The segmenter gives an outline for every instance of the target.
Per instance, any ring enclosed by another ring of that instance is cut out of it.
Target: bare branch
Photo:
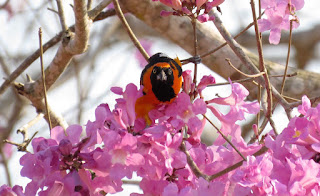
[[[46,110],[46,114],[48,119],[49,128],[50,130],[52,129],[52,125],[49,112],[48,107],[47,95],[45,82],[45,78],[43,62],[43,55],[42,38],[42,30],[43,29],[39,28],[39,37],[40,53],[40,59],[41,71],[43,91],[45,103]]]
[[[126,30],[133,43],[143,56],[147,62],[148,60],[149,62],[149,56],[148,54],[141,45],[140,43],[134,34],[126,20],[119,5],[118,0],[113,0],[114,5],[118,16]]]
[[[193,43],[192,28],[190,25],[190,19],[183,17],[170,16],[168,17],[159,17],[160,12],[166,9],[166,7],[156,2],[149,0],[119,0],[122,8],[130,12],[145,23],[151,27],[164,37],[177,44],[191,54],[194,52]],[[293,78],[287,78],[284,90],[284,94],[297,99],[301,99],[302,95],[306,94],[311,98],[320,96],[320,74],[290,67],[289,66],[288,73],[297,72],[297,76]],[[233,65],[244,72],[248,71],[244,65],[232,51],[230,47],[224,47],[213,54],[202,59],[202,62],[215,72],[226,79],[229,77],[233,80],[242,79],[241,75],[236,72],[230,67],[228,67],[225,58],[229,58],[233,63]],[[221,36],[206,25],[203,25],[199,23],[197,32],[198,36],[199,54],[203,54],[223,44],[225,40],[221,38]],[[284,66],[270,61],[265,60],[266,69],[270,75],[282,75],[284,72]],[[257,98],[257,87],[251,83],[245,83],[244,86],[251,92],[248,98],[252,100]],[[243,48],[244,52],[251,60],[256,67],[258,66],[258,56]],[[275,89],[280,89],[281,83],[281,78],[272,77],[271,82],[274,86],[273,93]],[[282,100],[285,106],[287,102]],[[273,94],[279,98],[280,92],[278,95]]]
[[[209,179],[209,181],[211,181],[233,170],[234,170],[239,167],[243,164],[244,160],[243,160],[239,162],[219,172],[215,174],[210,176]],[[258,156],[262,154],[263,154],[268,151],[268,148],[264,147],[263,146],[260,150],[253,154],[253,156],[257,157]]]
[[[67,27],[64,11],[63,6],[61,0],[56,0],[58,9],[58,13],[60,21],[61,27],[62,27],[62,31],[67,31],[68,29],[68,25]]]
[[[80,54],[86,51],[87,49],[89,38],[89,25],[91,25],[89,21],[88,13],[87,12],[86,1],[84,0],[74,0],[74,4],[75,24],[75,34],[73,40],[72,38],[65,48],[66,52],[71,54],[73,55]]]
[[[265,74],[265,72],[261,72],[256,74],[251,75],[244,73],[243,72],[239,70],[234,66],[233,65],[230,60],[230,59],[227,58],[226,60],[230,66],[242,75],[247,76],[245,77],[253,78],[261,76],[264,74]]]
[[[209,176],[207,175],[202,173],[196,164],[193,160],[189,152],[186,148],[185,142],[183,140],[180,146],[181,151],[185,153],[187,158],[187,162],[189,166],[193,172],[195,176],[204,178],[205,180],[209,181]]]
[[[3,148],[0,147],[0,157],[2,158],[0,163],[2,163],[4,167],[5,173],[5,177],[6,175],[8,185],[11,187],[12,185],[10,173],[8,165],[8,163],[7,156],[6,158],[4,151],[3,153]]]
[[[273,123],[272,116],[273,99],[272,97],[271,86],[268,74],[265,66],[263,53],[261,37],[260,35],[261,35],[259,31],[257,19],[255,9],[255,5],[254,0],[252,0],[250,1],[252,13],[254,24],[255,31],[256,35],[256,42],[258,50],[259,62],[259,66],[260,72],[265,72],[265,74],[263,75],[267,97],[267,109],[265,113],[266,119],[267,117],[269,121],[271,126],[274,128],[275,133],[278,133],[275,128],[274,121]],[[286,71],[285,76],[287,73]],[[261,14],[261,9],[260,12]]]
[[[227,136],[224,135],[219,128],[215,125],[214,124],[206,115],[203,115],[204,118],[215,128],[228,144],[230,144],[230,147],[231,145],[233,149],[241,156],[243,160],[246,160],[246,158],[239,150],[227,137]]]
[[[109,5],[112,1],[113,0],[104,0],[93,9],[88,12],[88,14],[91,19],[95,19],[102,11],[103,9]]]
[[[15,71],[11,73],[9,77],[4,81],[0,88],[0,95],[8,88],[12,81],[13,81],[26,69],[40,56],[40,49],[38,49],[31,55],[21,63]],[[61,40],[62,32],[61,32],[58,34],[47,42],[47,43],[43,45],[43,52],[50,48],[56,44]]]
[[[85,0],[74,0],[74,9],[76,22],[75,23],[75,35],[71,34],[70,37],[67,37],[60,46],[54,58],[45,72],[45,78],[46,88],[49,89],[52,85],[58,78],[69,64],[73,56],[85,52],[87,48],[89,36],[89,19],[87,13],[86,7]],[[44,98],[43,89],[44,91],[40,78],[38,80],[27,85],[23,85],[17,86],[17,88],[21,94],[28,98],[32,102],[33,106],[37,109],[37,112],[41,112],[45,111],[45,105],[43,102],[43,96]],[[61,121],[61,117],[58,117],[50,110],[50,107],[48,107],[51,112],[49,112],[52,118],[57,117],[56,119],[52,119],[53,126],[59,125],[64,127],[65,123],[59,124],[55,124],[60,122],[64,122],[63,120]],[[48,115],[45,115],[45,119],[49,122]]]
[[[3,83],[0,87],[0,96],[4,92],[15,79],[33,63],[40,55],[40,49],[38,49],[31,55],[21,63],[15,71],[10,74],[10,75]],[[90,11],[89,10],[88,14],[93,21],[95,21],[102,20],[111,16],[115,15],[115,13],[114,9],[109,10],[105,12],[99,13],[112,1],[110,0],[105,0],[100,3],[100,4]],[[65,32],[62,31],[48,41],[43,46],[43,52],[45,52],[50,48],[55,45],[62,39],[62,34],[63,36]],[[74,25],[70,27],[69,26],[70,31],[74,31]]]

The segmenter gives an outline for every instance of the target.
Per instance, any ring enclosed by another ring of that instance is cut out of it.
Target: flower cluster
[[[291,119],[288,126],[283,130],[281,134],[277,136],[268,135],[265,140],[265,146],[269,148],[268,152],[258,157],[249,156],[244,164],[231,175],[231,182],[241,186],[241,193],[239,190],[238,195],[319,195],[320,182],[319,147],[318,149],[320,138],[319,134],[320,110],[320,105],[313,109],[308,98],[305,95],[302,99],[302,105],[297,108],[303,117],[295,117]]]
[[[224,2],[224,0],[152,0],[155,1],[159,1],[165,5],[170,7],[174,10],[172,11],[162,11],[161,14],[163,16],[173,15],[184,16],[189,16],[197,18],[198,21],[202,22],[206,22],[214,19],[213,17],[209,17],[208,13],[213,7],[217,7],[218,6]]]
[[[299,26],[299,22],[298,18],[295,14],[295,11],[302,9],[304,5],[304,0],[261,0],[261,7],[266,10],[265,11],[265,15],[268,17],[258,20],[258,22],[259,28],[261,32],[270,30],[269,42],[272,44],[277,44],[280,42],[281,34],[281,30],[289,30],[290,28],[290,21],[294,22],[292,24],[292,28],[296,28]]]
[[[320,150],[319,146],[320,140],[319,132],[320,128],[320,105],[313,109],[307,96],[302,97],[302,105],[297,108],[302,116],[292,118],[281,134],[276,137],[270,133],[266,138],[264,143],[257,143],[247,144],[241,136],[241,130],[237,122],[245,120],[245,114],[256,114],[260,108],[258,103],[245,101],[249,93],[240,83],[231,83],[231,94],[227,97],[218,97],[204,101],[201,92],[216,80],[210,75],[203,77],[195,89],[190,79],[191,71],[185,71],[183,75],[185,82],[184,91],[180,93],[172,104],[159,107],[149,113],[153,123],[148,127],[135,118],[134,104],[137,98],[143,94],[134,84],[128,84],[125,90],[115,86],[111,90],[122,97],[117,100],[115,107],[112,111],[107,104],[102,104],[95,109],[95,121],[87,121],[85,132],[85,136],[81,136],[83,129],[80,125],[73,125],[64,130],[60,127],[56,127],[51,130],[50,140],[42,137],[36,138],[32,141],[33,153],[27,153],[19,160],[22,166],[21,175],[31,180],[23,191],[21,186],[9,187],[5,185],[0,187],[0,193],[7,195],[98,195],[122,191],[122,179],[125,177],[130,179],[135,172],[141,178],[140,187],[145,195],[178,195],[182,196],[207,195],[316,195],[320,194]],[[220,131],[230,139],[234,147],[229,144],[220,136],[209,146],[201,143],[200,136],[206,122],[202,116],[210,111],[220,122]],[[213,177],[218,173],[240,162],[243,161],[242,166],[219,177]],[[218,109],[216,105],[224,105],[230,108],[225,115]],[[191,102],[190,97],[192,90],[196,90],[200,97]],[[268,148],[266,153],[255,157],[253,154],[263,149]],[[195,172],[195,169],[212,180],[208,181]],[[132,193],[131,196],[138,196],[138,193]],[[246,158],[245,162],[239,152]]]
[[[247,156],[259,150],[260,146],[256,144],[247,145],[240,136],[240,127],[235,123],[243,118],[244,113],[256,113],[260,109],[257,102],[244,102],[248,92],[243,86],[237,83],[232,83],[232,94],[225,98],[216,98],[208,101],[198,98],[191,102],[189,94],[191,89],[186,87],[186,92],[181,92],[172,104],[163,106],[149,113],[154,123],[149,127],[144,127],[135,117],[134,105],[137,98],[143,94],[132,84],[128,84],[125,90],[115,86],[110,90],[123,97],[118,99],[114,110],[110,110],[108,104],[101,104],[95,111],[95,121],[87,121],[85,132],[85,136],[81,136],[83,129],[80,125],[73,125],[64,130],[60,127],[56,127],[51,130],[50,140],[40,137],[32,140],[33,153],[27,153],[19,160],[22,166],[21,175],[31,180],[26,187],[24,193],[19,189],[22,195],[71,195],[75,194],[86,195],[98,195],[106,193],[114,193],[122,190],[122,181],[124,177],[131,178],[134,171],[141,179],[140,186],[145,195],[192,195],[218,191],[222,193],[229,190],[229,179],[225,177],[209,182],[194,174],[193,169],[188,163],[188,159],[192,159],[202,173],[212,175],[242,160],[240,155],[229,145],[220,145],[226,142],[218,139],[212,146],[203,145],[199,139],[204,127],[205,121],[202,115],[206,113],[208,108],[214,113],[221,122],[221,131],[233,138],[232,141],[243,154]],[[204,76],[199,84],[199,93],[216,80],[211,76]],[[230,105],[230,112],[225,115],[215,108],[216,104]],[[190,78],[190,71],[186,71],[183,75]],[[189,158],[182,149],[182,144],[189,154]],[[2,186],[3,191],[13,191],[9,188]]]

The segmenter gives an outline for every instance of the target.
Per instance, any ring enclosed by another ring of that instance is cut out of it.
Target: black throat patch
[[[176,96],[176,95],[172,87],[174,78],[171,68],[167,68],[155,67],[154,68],[150,76],[150,78],[152,86],[152,90],[155,95],[159,101],[164,102],[170,101],[170,100]],[[162,76],[165,75],[165,77]],[[171,75],[170,73],[171,71]]]

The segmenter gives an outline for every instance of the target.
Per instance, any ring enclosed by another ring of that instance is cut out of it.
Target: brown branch
[[[61,0],[56,0],[58,9],[58,13],[60,21],[61,27],[62,27],[62,31],[67,31],[68,29],[68,27],[66,23],[64,11],[63,6]]]
[[[119,0],[121,4],[121,7],[134,15],[156,31],[165,38],[178,45],[192,55],[194,50],[193,43],[192,28],[190,25],[190,19],[185,17],[170,16],[168,17],[160,17],[159,13],[167,8],[159,3],[149,0]],[[287,79],[284,90],[284,95],[298,99],[300,99],[305,94],[311,98],[320,96],[320,74],[291,67],[289,67],[288,72],[289,74],[294,72],[298,73],[296,77]],[[247,73],[248,70],[244,64],[233,52],[230,47],[224,47],[211,55],[202,59],[202,62],[212,70],[227,80],[229,77],[233,80],[242,79],[241,75],[236,72],[230,67],[228,67],[225,58],[230,58],[234,66]],[[199,54],[203,54],[223,44],[225,41],[221,36],[206,25],[201,24],[197,24],[198,29],[197,30]],[[267,72],[271,75],[283,75],[284,66],[267,60],[265,61]],[[250,92],[248,99],[252,100],[257,98],[257,90],[256,86],[249,82],[243,84]],[[272,84],[275,88],[272,90],[275,96],[281,97],[279,92],[276,96],[274,89],[280,89],[281,83],[281,78],[270,78]],[[258,66],[258,56],[243,48],[244,52],[251,60],[256,67]],[[287,105],[286,101],[282,101],[282,104]]]
[[[148,54],[141,45],[140,43],[134,34],[130,27],[125,18],[118,2],[118,0],[113,0],[114,6],[117,14],[122,23],[126,30],[131,40],[136,47],[140,52],[147,62],[148,60],[149,62],[149,56]]]
[[[216,48],[210,51],[205,53],[205,54],[199,56],[202,58],[203,58],[209,55],[214,53],[223,47],[227,45],[227,42],[225,42]],[[235,40],[237,40],[237,38],[244,34],[244,33],[254,25],[254,22],[251,22],[250,24],[235,36],[234,37]],[[259,16],[258,20],[259,19],[262,17],[263,13]]]
[[[52,125],[49,112],[47,97],[47,92],[45,82],[45,78],[43,62],[43,55],[42,38],[42,30],[43,29],[39,28],[39,37],[40,53],[40,61],[41,69],[41,73],[42,79],[41,77],[42,82],[44,98],[45,102],[46,113],[48,120],[49,127],[50,131],[52,129]]]
[[[92,5],[92,0],[88,0],[87,5],[87,10],[90,10]]]
[[[243,164],[244,160],[243,160],[239,162],[219,172],[210,176],[209,179],[209,181],[211,181],[225,174],[229,173],[229,172],[234,170],[241,166]],[[264,147],[261,148],[261,149],[252,155],[253,156],[257,157],[258,156],[262,154],[263,154],[268,151],[268,148]]]
[[[85,0],[74,0],[74,4],[75,24],[75,31],[74,38],[71,38],[71,39],[64,49],[67,53],[74,55],[80,54],[86,51],[88,46],[89,36],[89,19],[87,11],[86,2]]]
[[[6,127],[4,132],[2,132],[0,139],[1,142],[4,139],[8,139],[8,138],[12,131],[14,126],[19,119],[20,119],[22,111],[23,111],[24,103],[23,99],[18,95],[16,91],[13,91],[13,96],[14,97],[10,96],[11,102],[13,98],[14,105],[10,116],[8,119]],[[2,56],[0,56],[0,64],[6,76],[9,76],[10,74],[9,65],[7,64]],[[0,149],[2,148],[3,144],[4,143],[0,142]],[[12,88],[13,90],[15,89],[13,88]]]
[[[263,75],[267,97],[267,109],[265,113],[266,119],[267,117],[270,123],[270,124],[274,130],[274,132],[278,135],[274,122],[272,118],[272,114],[273,100],[272,95],[271,86],[268,74],[265,66],[263,54],[262,43],[257,20],[255,9],[255,5],[254,0],[252,0],[250,1],[252,13],[254,24],[256,36],[256,42],[258,51],[259,61],[259,66],[260,72],[265,72],[265,74]],[[286,72],[285,75],[287,74]]]
[[[237,148],[227,137],[227,136],[224,135],[219,128],[215,125],[214,124],[206,115],[203,115],[204,118],[215,128],[228,144],[230,144],[235,151],[241,156],[243,160],[246,160],[246,158]]]
[[[2,163],[4,167],[5,173],[6,179],[7,177],[7,182],[10,187],[12,187],[12,185],[10,173],[8,165],[8,161],[6,156],[5,158],[5,153],[3,152],[3,148],[0,147],[0,156],[2,159],[0,163]]]
[[[191,20],[193,30],[194,44],[194,55],[195,57],[198,56],[198,42],[196,30],[197,30],[197,20],[194,16]],[[198,67],[198,63],[196,62],[194,62],[194,73],[193,82],[196,86],[197,82],[197,77]],[[197,92],[193,92],[193,94],[196,93]],[[194,95],[193,95],[193,99],[194,99]]]
[[[17,146],[18,150],[18,151],[22,151],[27,152],[27,148],[29,144],[38,132],[35,132],[31,138],[29,140],[28,133],[28,128],[29,128],[39,121],[42,117],[43,119],[44,114],[40,113],[37,116],[25,125],[17,130],[17,133],[21,133],[23,137],[23,141],[22,143],[18,143],[7,140],[8,139],[3,140],[4,143],[8,143]]]
[[[88,45],[89,35],[89,18],[87,14],[86,5],[85,0],[74,0],[75,26],[75,32],[73,36],[72,32],[68,37],[65,37],[56,54],[54,58],[48,67],[45,72],[46,84],[46,88],[49,89],[52,85],[58,78],[63,72],[69,64],[74,55],[82,53],[86,51]],[[27,85],[21,86],[17,88],[21,94],[28,98],[32,102],[33,106],[37,109],[37,112],[41,112],[45,111],[45,105],[43,102],[44,93],[43,95],[43,87],[40,79]],[[59,125],[64,126],[66,123],[60,124],[54,124],[60,122],[60,118],[58,119],[53,119],[52,125],[53,127]],[[44,118],[49,122],[47,114]],[[50,117],[56,117],[54,114]],[[52,112],[49,112],[51,116]]]
[[[40,55],[40,48],[33,53],[19,65],[17,69],[13,72],[10,75],[3,83],[0,87],[0,95],[4,93],[4,92],[16,78],[32,64]],[[102,9],[110,3],[111,0],[105,0],[95,7],[95,8],[88,12],[88,14],[91,20],[96,21],[102,20],[111,16],[115,15],[115,13],[114,9],[108,10],[105,12],[101,12]],[[43,45],[43,52],[45,52],[50,48],[58,43],[62,38],[65,32],[62,31],[48,41]],[[73,25],[69,27],[70,31],[74,31],[74,25]]]
[[[231,36],[222,23],[218,15],[211,10],[208,14],[215,17],[214,23],[218,30],[222,36],[226,41],[232,50],[241,61],[249,70],[251,73],[255,74],[259,73],[259,71],[255,64],[253,63],[249,57],[242,48]],[[291,110],[291,109],[288,103],[272,85],[269,85],[268,78],[260,76],[256,78],[256,80],[259,84],[268,89],[270,88],[270,90],[278,100],[284,108],[286,111]],[[272,118],[271,117],[271,113],[266,113],[269,114],[268,119]],[[271,98],[268,94],[268,104],[270,104],[269,97]]]
[[[40,49],[38,49],[31,55],[21,63],[15,71],[11,73],[9,77],[4,81],[0,88],[0,95],[7,89],[14,80],[38,58],[39,58],[40,54]],[[47,42],[47,43],[43,45],[43,52],[47,51],[47,50],[56,44],[61,40],[62,32],[61,32],[58,34]]]
[[[187,158],[187,162],[189,166],[193,172],[195,176],[204,178],[205,180],[209,181],[209,176],[201,172],[197,165],[196,164],[193,160],[189,152],[186,148],[185,141],[182,141],[181,145],[180,146],[181,151],[184,152]]]
[[[28,135],[27,132],[29,128],[35,124],[41,119],[45,116],[44,115],[43,113],[39,113],[37,116],[26,124],[22,126],[22,127],[17,130],[17,133],[22,133],[24,138],[24,140],[27,140],[28,139]]]
[[[242,75],[244,75],[246,77],[253,78],[261,76],[265,74],[265,72],[261,72],[256,74],[250,75],[243,72],[239,70],[234,66],[233,65],[230,60],[231,59],[226,58],[226,60],[230,66],[234,69],[239,73]]]
[[[88,12],[89,19],[90,17],[92,20],[99,16],[101,12],[102,13],[103,13],[102,10],[109,5],[112,1],[113,0],[103,0],[103,1],[99,3],[96,7]],[[114,12],[114,9],[110,9],[113,10]],[[107,10],[106,12],[108,12]]]
[[[315,24],[311,29],[305,30],[301,30],[292,34],[292,46],[296,49],[294,58],[295,58],[297,66],[302,69],[306,66],[308,62],[314,58],[316,58],[317,53],[315,48],[320,41],[320,24]],[[246,32],[243,36],[238,39],[237,39],[239,43],[246,47],[254,47],[256,43],[254,41],[254,35],[248,32]],[[281,35],[280,43],[278,44],[288,45],[288,44],[290,40],[290,33],[282,32]],[[275,47],[273,45],[270,46],[269,40],[269,32],[267,32],[262,35],[263,44],[271,47]]]
[[[290,24],[290,32],[289,37],[288,50],[287,54],[286,63],[285,67],[284,74],[281,86],[280,94],[282,95],[283,93],[285,82],[287,72],[289,64],[289,61],[291,48],[292,34],[293,22],[291,19]]]

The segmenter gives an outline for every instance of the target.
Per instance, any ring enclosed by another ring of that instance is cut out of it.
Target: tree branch
[[[16,78],[32,64],[40,55],[40,48],[33,53],[19,65],[17,69],[13,72],[10,75],[3,83],[0,87],[0,95],[4,93],[4,92]],[[91,20],[96,21],[102,20],[111,16],[115,15],[115,10],[113,9],[108,10],[104,12],[100,12],[112,1],[110,0],[104,0],[98,5],[93,9],[88,12],[88,16],[89,16]],[[45,52],[50,48],[55,45],[60,41],[61,41],[62,37],[65,32],[63,31],[62,31],[48,41],[43,46],[43,52]],[[69,27],[69,31],[74,31],[74,25],[73,25]]]
[[[86,51],[88,45],[89,35],[89,18],[87,12],[86,0],[74,0],[75,26],[75,34],[71,33],[66,37],[65,37],[56,54],[54,58],[48,67],[45,71],[46,84],[46,88],[49,89],[52,85],[58,78],[63,72],[69,64],[73,56],[77,54],[80,54]],[[23,85],[17,88],[21,94],[28,98],[32,103],[32,104],[37,110],[37,112],[41,112],[45,111],[45,105],[43,102],[43,88],[41,78],[36,81],[23,86]],[[52,118],[52,123],[53,127],[59,125],[64,126],[65,123],[62,124],[58,123],[62,121]],[[48,123],[48,117],[46,114],[45,117]],[[51,116],[52,112],[50,109],[50,117]]]
[[[184,17],[171,16],[167,17],[160,17],[161,10],[168,9],[159,3],[148,0],[120,0],[121,6],[126,10],[131,13],[165,37],[181,47],[191,54],[192,54],[194,49],[193,44],[192,27],[188,18]],[[297,71],[297,76],[292,78],[287,78],[284,90],[284,95],[299,99],[305,94],[311,98],[320,96],[320,74],[290,67],[289,66],[288,73],[289,74]],[[249,71],[229,47],[223,47],[218,51],[202,60],[202,62],[215,72],[226,79],[229,77],[233,80],[244,78],[240,74],[227,65],[225,58],[229,58],[236,68],[245,72]],[[198,28],[197,33],[199,48],[199,54],[204,54],[224,43],[224,39],[209,27],[199,23],[197,25]],[[285,66],[267,60],[265,60],[265,65],[269,75],[283,75]],[[246,83],[244,85],[250,92],[249,99],[256,99],[257,89],[254,84]],[[259,65],[258,56],[243,48],[244,52],[256,67]],[[275,89],[280,89],[282,80],[281,78],[273,77],[270,80]]]

